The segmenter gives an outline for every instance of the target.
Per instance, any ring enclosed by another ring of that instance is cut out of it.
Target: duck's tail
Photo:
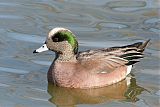
[[[132,65],[140,61],[141,57],[142,59],[144,54],[143,53],[143,52],[145,49],[150,40],[151,39],[147,40],[147,41],[143,43],[144,42],[138,42],[124,47],[127,47],[125,51],[125,54],[124,54],[119,57],[123,57],[121,58],[125,59],[129,61],[126,65]],[[128,48],[130,49],[127,49]]]
[[[144,42],[139,42],[126,46],[127,47],[134,47],[138,48],[138,52],[143,52],[145,49],[150,40],[149,38],[147,41],[143,43]]]
[[[150,40],[149,38],[148,40],[137,47],[138,48],[139,48],[142,53],[145,49],[145,47],[146,47]]]

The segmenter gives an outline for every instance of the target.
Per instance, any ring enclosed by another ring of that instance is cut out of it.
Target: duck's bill
[[[39,48],[33,51],[33,53],[38,53],[43,52],[49,50],[46,45],[45,43],[44,45],[43,45]]]

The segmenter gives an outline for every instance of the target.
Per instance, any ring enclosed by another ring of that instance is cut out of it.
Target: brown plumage
[[[51,30],[44,45],[40,48],[34,51],[34,53],[41,52],[48,49],[53,51],[56,53],[56,57],[52,64],[51,65],[48,72],[48,81],[52,83],[58,85],[56,86],[75,88],[90,88],[101,87],[113,84],[118,82],[126,78],[126,77],[130,72],[133,64],[140,61],[141,58],[143,58],[143,52],[145,48],[150,40],[148,40],[145,42],[138,42],[130,45],[99,49],[83,51],[84,52],[77,52],[78,50],[78,43],[75,36],[70,30],[63,28],[56,28],[52,30]]]

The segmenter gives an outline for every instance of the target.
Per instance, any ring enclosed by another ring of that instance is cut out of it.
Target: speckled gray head
[[[52,29],[49,33],[45,42],[40,48],[35,50],[33,53],[39,53],[44,51],[51,50],[57,53],[58,54],[68,53],[72,54],[76,54],[78,51],[78,43],[74,34],[69,30],[65,28],[56,28]]]

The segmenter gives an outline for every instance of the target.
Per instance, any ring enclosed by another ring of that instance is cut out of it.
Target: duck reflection
[[[75,89],[58,87],[54,85],[49,83],[48,86],[48,92],[51,96],[52,97],[48,100],[57,106],[58,107],[74,107],[78,104],[96,104],[109,102],[115,100],[119,100],[132,101],[134,102],[138,100],[137,95],[141,94],[141,92],[145,90],[145,89],[141,87],[136,84],[136,79],[132,77],[126,77],[128,78],[116,84],[109,86],[100,88],[92,89]],[[127,85],[129,81],[130,83],[131,84]]]
[[[128,101],[135,102],[139,100],[137,97],[137,95],[139,95],[144,91],[150,92],[144,88],[137,85],[136,83],[136,79],[135,78],[131,78],[130,81],[130,85],[128,86],[126,91],[124,95],[126,97],[126,101]]]

